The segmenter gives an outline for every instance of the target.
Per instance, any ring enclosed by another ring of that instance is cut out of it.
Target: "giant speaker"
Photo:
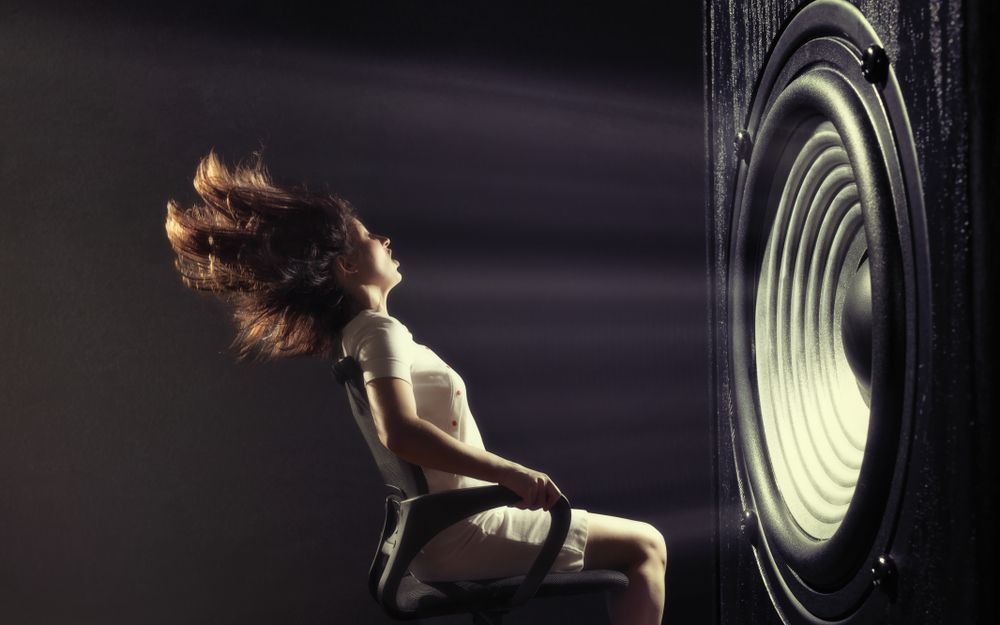
[[[997,189],[996,8],[988,1],[817,0],[812,1],[710,0],[705,10],[708,255],[712,295],[710,309],[717,484],[718,620],[724,625],[743,623],[991,623],[997,621],[997,421],[995,395],[995,314]]]

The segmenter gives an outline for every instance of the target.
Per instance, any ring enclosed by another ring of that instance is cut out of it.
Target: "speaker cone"
[[[855,491],[865,449],[870,418],[868,390],[872,343],[859,328],[870,324],[871,310],[867,247],[860,198],[850,161],[837,129],[829,120],[808,122],[801,145],[791,146],[795,155],[771,223],[762,259],[755,305],[755,345],[758,393],[766,448],[778,490],[798,526],[810,537],[821,540],[830,538],[842,522]]]

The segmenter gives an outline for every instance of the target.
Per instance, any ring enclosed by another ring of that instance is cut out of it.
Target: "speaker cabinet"
[[[801,4],[712,0],[706,8],[706,92],[713,382],[717,449],[719,592],[720,623],[966,623],[995,621],[997,456],[992,347],[995,343],[993,291],[998,274],[992,244],[996,228],[996,98],[992,90],[995,8],[975,3],[818,0]]]

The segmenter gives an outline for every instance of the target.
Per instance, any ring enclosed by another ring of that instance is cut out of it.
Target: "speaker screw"
[[[862,56],[862,74],[865,80],[871,83],[883,83],[888,75],[889,64],[889,60],[883,48],[876,45],[871,45],[865,51]]]
[[[890,555],[883,554],[876,558],[871,570],[874,587],[878,588],[891,595],[894,590],[898,572],[893,560]]]
[[[754,511],[746,508],[743,512],[739,527],[741,536],[752,545],[757,546],[758,531],[758,527],[756,515]]]
[[[749,133],[745,130],[741,130],[736,133],[734,140],[735,153],[738,159],[745,161],[749,160],[753,147],[753,143]]]

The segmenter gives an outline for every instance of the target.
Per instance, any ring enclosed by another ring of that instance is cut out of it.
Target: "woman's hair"
[[[231,172],[212,151],[199,162],[193,184],[204,203],[185,209],[173,200],[167,201],[166,234],[176,255],[175,265],[185,286],[195,290],[212,292],[231,305],[238,332],[230,347],[238,350],[237,361],[260,361],[303,355],[333,356],[340,331],[346,322],[350,300],[335,278],[335,257],[354,251],[354,206],[334,194],[313,193],[300,186],[283,187],[273,183],[258,152],[254,152],[248,164],[237,164]]]

